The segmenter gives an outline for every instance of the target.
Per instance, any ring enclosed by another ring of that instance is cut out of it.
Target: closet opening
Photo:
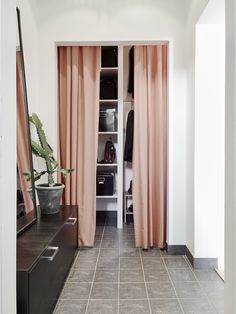
[[[86,130],[83,136],[78,135],[77,141],[81,140],[84,146],[74,143],[73,150],[68,139],[67,146],[70,152],[66,159],[66,150],[59,149],[60,160],[65,162],[74,168],[73,161],[78,168],[70,178],[67,202],[77,202],[82,213],[79,223],[83,233],[81,245],[92,246],[96,227],[106,219],[121,230],[124,226],[135,226],[136,245],[147,248],[157,245],[164,248],[167,238],[167,179],[168,157],[167,153],[168,141],[168,76],[168,42],[155,43],[131,43],[123,44],[113,43],[109,44],[99,43],[88,45],[58,46],[58,95],[59,125],[63,106],[63,126],[66,135],[73,134],[73,128],[78,128],[82,125]],[[88,143],[93,147],[93,155],[89,152],[83,152],[81,164],[79,151],[87,147]],[[81,86],[89,91],[87,96],[83,95],[84,99],[79,99],[78,94]],[[87,112],[78,104],[86,102],[90,107],[91,101],[95,103]],[[65,112],[67,112],[67,121],[72,120],[65,131]],[[92,130],[86,129],[86,123],[92,125]],[[79,182],[79,175],[81,171],[84,180]],[[84,82],[91,73],[93,79]],[[89,231],[83,231],[83,221]],[[88,64],[83,64],[86,54]],[[83,198],[83,205],[81,205],[79,196]],[[88,174],[92,177],[91,181],[87,180]],[[134,162],[136,162],[135,174],[134,178]],[[66,66],[62,65],[67,58]],[[76,149],[77,155],[72,157]],[[135,120],[136,110],[138,119]],[[88,202],[90,209],[86,208]],[[66,80],[67,84],[63,86]]]

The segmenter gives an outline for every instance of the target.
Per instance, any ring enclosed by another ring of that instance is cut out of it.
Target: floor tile
[[[126,240],[124,241],[120,241],[120,242],[119,244],[120,248],[135,248],[136,246],[135,241],[133,240]]]
[[[73,266],[76,268],[83,269],[95,269],[96,264],[97,262],[97,258],[90,258],[90,259],[83,257],[79,257],[79,255],[75,262]]]
[[[202,290],[197,282],[174,282],[174,284],[177,294],[179,298],[203,298],[204,296]]]
[[[111,249],[107,249],[103,248],[100,251],[100,257],[103,258],[110,258],[114,257],[118,258],[119,256],[119,249],[115,248]]]
[[[100,257],[98,260],[97,267],[97,269],[118,269],[119,265],[119,258],[114,257],[110,258],[104,258]]]
[[[66,283],[61,294],[60,299],[88,299],[90,291],[91,285],[91,283]]]
[[[94,274],[94,270],[88,270],[84,269],[72,268],[68,277],[68,282],[92,282]]]
[[[97,257],[99,253],[99,249],[92,248],[94,249],[84,249],[80,250],[77,256],[77,258],[86,258],[90,259],[93,258],[97,258]]]
[[[109,270],[97,270],[95,274],[95,278],[94,281],[97,282],[101,282],[105,283],[112,282],[114,283],[118,282],[118,270],[115,270],[111,269]]]
[[[140,253],[138,248],[121,248],[120,251],[120,257],[140,257]]]
[[[163,260],[160,258],[148,258],[144,257],[146,258],[142,258],[142,261],[144,269],[157,269],[155,270],[165,269],[165,266]]]
[[[85,314],[85,312],[87,304],[88,301],[86,300],[63,300],[59,301],[55,312],[53,313],[58,314]]]
[[[172,281],[192,281],[190,282],[196,281],[195,277],[192,271],[193,270],[187,269],[169,269],[169,273]]]
[[[162,313],[169,314],[173,314],[182,313],[181,306],[180,308],[179,301],[176,299],[159,299],[155,300],[150,300],[151,310],[152,310],[152,314],[164,314]]]
[[[117,299],[118,297],[118,284],[112,284],[98,283],[94,283],[92,289],[91,295],[91,299]]]
[[[104,226],[96,226],[96,230],[95,235],[102,235],[104,230]]]
[[[142,258],[143,257],[161,257],[161,254],[159,249],[157,248],[153,248],[146,250],[142,250],[142,249],[140,250]]]
[[[114,241],[119,242],[120,236],[119,234],[106,234],[104,235],[102,240],[105,241]]]
[[[120,299],[143,299],[147,298],[146,290],[145,285],[144,283],[134,283],[136,284],[128,283],[120,283],[119,288],[119,295]]]
[[[164,262],[165,262],[167,268],[189,268],[189,266],[186,260],[182,257],[172,257],[170,258],[164,258]]]
[[[121,269],[120,272],[120,282],[131,282],[129,283],[136,282],[144,282],[144,278],[142,269]]]
[[[117,314],[118,306],[118,301],[116,300],[90,300],[88,306],[88,308],[86,314]]]
[[[103,248],[119,248],[119,241],[117,240],[103,240],[101,246]]]
[[[102,234],[99,234],[95,235],[95,240],[101,240],[103,236]]]
[[[191,313],[198,314],[215,314],[215,311],[206,298],[202,298],[198,299],[194,298],[196,299],[180,299],[180,302],[184,310],[184,313],[189,314],[193,314]]]
[[[161,269],[157,270],[153,269],[144,269],[144,273],[146,282],[164,281],[170,281],[170,279],[166,270],[167,269]]]
[[[171,283],[172,282],[156,282],[152,283],[147,283],[148,296],[150,299],[163,298],[176,298],[176,295],[173,287]]]
[[[200,284],[202,288],[209,298],[223,298],[224,296],[224,286],[223,282],[201,282]]]
[[[193,271],[198,281],[218,281],[222,282],[221,278],[219,276],[216,272],[215,270],[211,269],[197,269]]]
[[[160,250],[161,256],[165,258],[167,257],[168,258],[172,258],[181,257],[184,255],[178,255],[168,254],[166,250]]]
[[[120,300],[119,305],[119,314],[150,314],[149,305],[147,300]]]
[[[224,297],[219,297],[221,298],[210,298],[209,300],[214,309],[218,312],[216,313],[224,313]]]
[[[95,239],[94,246],[94,248],[100,248],[101,244],[101,240],[99,240]]]
[[[120,268],[123,269],[141,269],[142,267],[141,263],[141,259],[139,258],[120,258]]]

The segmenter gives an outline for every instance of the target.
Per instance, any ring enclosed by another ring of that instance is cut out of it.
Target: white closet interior
[[[132,95],[128,93],[129,69],[129,51],[132,46],[117,46],[117,66],[109,67],[104,67],[101,61],[100,77],[101,79],[105,77],[117,77],[117,99],[100,99],[100,108],[105,109],[116,109],[117,115],[117,131],[113,132],[102,132],[98,130],[98,162],[104,159],[105,142],[111,138],[116,150],[116,161],[112,164],[97,164],[97,171],[106,172],[114,172],[114,195],[103,195],[97,196],[97,211],[111,211],[117,213],[117,228],[122,228],[123,224],[125,203],[125,192],[128,191],[130,184],[130,180],[132,180],[132,163],[124,162],[124,149],[126,134],[126,122],[128,113],[133,107],[133,102]],[[128,204],[132,203],[132,196],[129,196]],[[103,53],[103,49],[101,49],[101,53]]]

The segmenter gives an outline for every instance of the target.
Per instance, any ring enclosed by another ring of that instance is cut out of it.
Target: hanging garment
[[[136,46],[134,51],[135,59],[135,73],[134,71],[135,91],[134,143],[133,156],[133,193],[134,215],[135,234],[136,246],[145,248],[146,249],[155,245],[161,248],[165,247],[166,241],[167,189],[167,49],[167,45],[160,45],[156,46]]]
[[[129,54],[129,78],[128,93],[131,93],[133,98],[134,96],[134,46],[130,49]]]
[[[124,154],[124,161],[132,162],[133,156],[133,143],[134,125],[134,110],[130,110],[129,114],[128,112],[126,131],[126,138]]]

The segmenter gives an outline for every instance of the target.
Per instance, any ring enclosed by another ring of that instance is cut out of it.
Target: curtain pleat
[[[95,233],[96,221],[96,168],[97,158],[98,136],[99,102],[100,59],[100,47],[59,47],[58,50],[58,151],[59,162],[61,167],[66,168],[74,168],[74,172],[67,176],[65,180],[61,177],[58,178],[65,184],[65,191],[63,199],[63,203],[67,205],[79,205],[79,244],[82,246],[93,246]]]
[[[133,160],[133,191],[135,232],[136,245],[145,249],[157,245],[161,248],[165,247],[166,239],[166,221],[167,173],[167,45],[159,45],[157,46],[136,46],[134,52],[134,106],[135,110],[134,121],[134,137]]]

